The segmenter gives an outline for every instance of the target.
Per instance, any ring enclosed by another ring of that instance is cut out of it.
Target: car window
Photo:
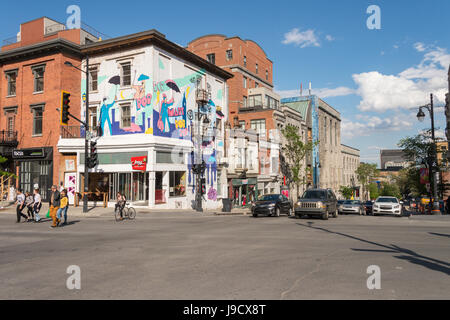
[[[345,204],[352,205],[359,205],[362,203],[358,200],[347,200],[343,203]]]
[[[275,200],[279,199],[279,195],[263,195],[258,198],[259,201],[277,201]]]
[[[395,198],[379,198],[375,201],[377,202],[382,203],[398,203],[398,200]]]
[[[308,199],[326,199],[326,193],[325,191],[317,190],[307,190],[303,195],[302,199],[303,198]]]

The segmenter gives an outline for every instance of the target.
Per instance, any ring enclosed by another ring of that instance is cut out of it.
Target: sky
[[[447,73],[450,63],[450,0],[419,1],[415,0],[366,0],[264,1],[153,1],[81,1],[49,0],[35,1],[23,0],[4,3],[0,15],[0,40],[16,36],[21,23],[45,16],[65,23],[70,14],[65,13],[69,5],[78,5],[81,10],[81,21],[112,38],[155,28],[165,34],[167,39],[184,46],[190,41],[202,35],[217,33],[256,41],[274,63],[274,88],[283,97],[299,96],[301,82],[306,94],[309,81],[312,86],[312,91],[341,113],[341,139],[344,144],[360,149],[362,161],[379,164],[379,149],[396,148],[400,138],[414,135],[431,126],[428,113],[424,123],[418,122],[416,116],[419,106],[429,103],[430,93],[434,94],[437,136],[444,137],[445,121],[444,108],[445,94],[448,90]],[[371,5],[378,6],[380,14],[380,29],[368,29],[367,20],[373,23],[374,11],[366,12]]]

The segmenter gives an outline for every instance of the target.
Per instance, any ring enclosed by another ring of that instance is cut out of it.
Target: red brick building
[[[280,98],[273,90],[273,63],[267,56],[263,49],[255,42],[251,40],[243,40],[237,36],[229,38],[223,35],[205,35],[190,42],[187,47],[188,50],[232,73],[234,77],[227,81],[229,101],[229,117],[232,127],[240,127],[244,129],[255,129],[260,135],[265,134],[267,138],[269,130],[279,128],[277,119],[281,120],[284,116],[280,109]]]
[[[4,41],[0,56],[0,131],[4,140],[9,143],[2,143],[1,154],[9,159],[8,170],[16,172],[18,177],[16,185],[26,191],[31,191],[37,185],[41,190],[42,198],[47,199],[49,190],[52,184],[59,184],[64,178],[63,157],[56,148],[60,135],[60,113],[56,110],[61,104],[61,91],[65,90],[72,94],[70,113],[80,117],[80,91],[81,75],[79,71],[64,65],[64,61],[69,61],[76,66],[80,65],[82,56],[80,45],[98,40],[94,36],[81,29],[66,30],[64,25],[48,18],[44,17],[20,25],[20,31],[15,38]]]

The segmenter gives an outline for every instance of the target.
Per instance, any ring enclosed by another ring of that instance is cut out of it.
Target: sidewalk
[[[204,214],[221,216],[226,215],[226,216],[239,215],[246,215],[250,214],[250,209],[246,208],[243,209],[239,208],[232,209],[232,212],[222,212],[221,209],[210,210],[206,210],[200,213],[193,209],[152,209],[141,207],[135,207],[138,214],[167,213],[194,213],[199,215]],[[83,213],[83,207],[81,206],[76,207],[70,206],[68,210],[68,215],[72,217],[87,217],[85,218],[99,217],[114,216],[114,208],[112,207],[103,208],[103,206],[88,206],[88,213]],[[16,215],[16,206],[12,205],[7,207],[0,207],[0,215],[7,214]],[[47,213],[49,207],[47,203],[43,203],[40,213],[41,217],[45,217]],[[22,212],[26,214],[26,208]]]

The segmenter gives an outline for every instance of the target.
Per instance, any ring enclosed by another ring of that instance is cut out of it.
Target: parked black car
[[[269,195],[264,195],[258,198],[258,199],[252,206],[252,213],[253,217],[257,217],[259,215],[275,216],[279,216],[282,214],[292,215],[293,207],[291,201],[285,196],[281,194],[267,194]]]
[[[299,198],[297,203],[295,205],[295,215],[300,218],[306,216],[320,216],[322,219],[327,220],[330,214],[337,219],[338,215],[337,201],[336,197],[331,189],[309,189],[304,192],[303,196]]]
[[[371,215],[372,213],[373,203],[374,202],[369,200],[364,203],[365,211],[366,211],[366,215]]]

